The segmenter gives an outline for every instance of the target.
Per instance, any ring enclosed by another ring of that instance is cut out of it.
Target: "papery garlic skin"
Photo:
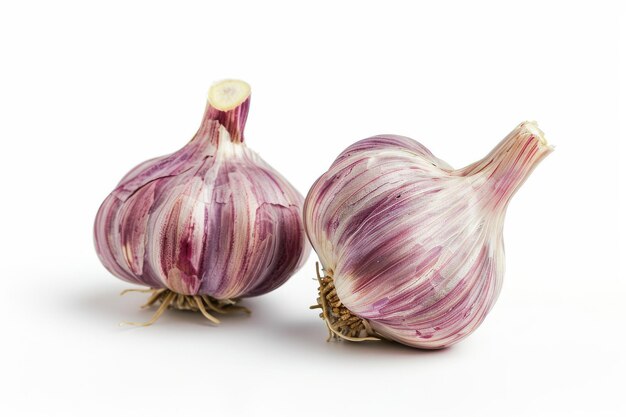
[[[227,80],[212,86],[207,107],[200,129],[188,144],[175,153],[144,162],[129,172],[103,203],[97,214],[94,231],[96,249],[103,264],[112,273],[123,280],[157,289],[165,288],[182,295],[208,295],[218,300],[254,296],[269,292],[283,284],[306,261],[310,248],[306,241],[301,218],[302,197],[289,182],[243,143],[243,132],[249,105],[249,86],[243,82]]]
[[[327,172],[318,179],[307,195],[304,208],[305,229],[327,275],[332,277],[340,301],[354,315],[366,320],[378,335],[418,348],[433,349],[446,347],[462,339],[478,327],[494,304],[501,289],[504,270],[504,254],[502,234],[504,216],[511,197],[541,160],[552,151],[534,121],[521,124],[481,161],[457,171],[410,138],[387,135],[374,137],[357,142],[341,153]]]

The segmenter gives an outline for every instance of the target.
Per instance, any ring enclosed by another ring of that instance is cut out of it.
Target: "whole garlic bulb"
[[[523,122],[483,159],[460,170],[455,170],[412,139],[392,135],[377,136],[357,142],[341,153],[327,172],[318,179],[307,195],[304,208],[305,229],[326,275],[320,278],[319,307],[332,335],[352,340],[360,340],[380,336],[414,347],[429,349],[444,348],[464,338],[478,327],[494,304],[501,289],[504,270],[504,254],[502,232],[506,208],[511,198],[541,160],[552,151],[535,122]]]
[[[306,241],[301,218],[302,197],[290,183],[245,145],[243,133],[249,106],[250,87],[242,81],[226,80],[211,86],[207,106],[200,129],[189,143],[175,153],[146,161],[129,172],[102,204],[96,216],[94,232],[96,249],[102,263],[114,275],[126,281],[150,287],[154,293],[147,304],[160,302],[161,306],[151,323],[169,306],[200,311],[213,321],[218,322],[207,310],[224,312],[232,308],[236,299],[264,294],[282,285],[305,261],[310,249]]]

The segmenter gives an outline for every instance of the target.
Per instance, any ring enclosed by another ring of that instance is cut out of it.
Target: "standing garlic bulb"
[[[244,129],[250,101],[250,86],[242,81],[226,80],[216,84],[210,89],[206,111],[200,129],[188,144],[175,153],[146,161],[129,172],[101,205],[95,221],[95,246],[101,261],[112,274],[126,281],[150,287],[152,294],[147,304],[161,303],[160,307],[151,320],[143,325],[152,324],[166,308],[171,307],[202,312],[210,321],[219,322],[207,311],[224,312],[243,308],[235,305],[236,299],[264,294],[282,285],[304,262],[310,250],[305,237],[301,217],[302,197],[285,179],[244,144]]]
[[[341,153],[327,172],[318,179],[307,195],[304,208],[305,230],[322,264],[326,276],[318,276],[320,283],[319,307],[332,335],[350,340],[360,340],[384,337],[413,347],[435,349],[449,346],[465,337],[478,327],[496,301],[501,288],[504,270],[503,223],[508,202],[540,161],[552,151],[535,122],[524,122],[515,129],[485,158],[460,170],[455,170],[429,152],[424,146],[406,137],[386,135],[374,137],[357,142]]]

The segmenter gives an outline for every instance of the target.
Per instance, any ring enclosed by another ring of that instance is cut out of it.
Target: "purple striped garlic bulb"
[[[213,85],[209,92],[208,102],[201,126],[191,141],[177,152],[143,162],[128,173],[102,204],[96,216],[94,232],[96,249],[102,263],[114,275],[123,280],[148,287],[144,292],[153,292],[146,305],[161,304],[151,321],[136,324],[150,325],[169,307],[200,312],[215,323],[220,322],[208,311],[222,313],[245,308],[235,305],[237,299],[264,294],[282,285],[305,261],[310,250],[305,237],[301,216],[303,198],[290,183],[245,145],[243,133],[250,101],[250,86],[243,81],[227,80]]]
[[[496,301],[502,285],[504,270],[503,223],[507,206],[511,198],[542,159],[552,151],[535,122],[523,122],[483,159],[462,169],[455,170],[416,141],[402,136],[382,135],[359,141],[342,152],[327,171],[317,180],[306,197],[304,208],[305,229],[323,267],[324,276],[317,275],[320,282],[318,304],[331,336],[351,340],[385,338],[418,348],[435,349],[447,347],[467,336],[479,326]]]

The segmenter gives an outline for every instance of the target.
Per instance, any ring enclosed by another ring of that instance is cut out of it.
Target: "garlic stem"
[[[241,143],[245,140],[243,134],[249,107],[251,90],[249,85],[243,81],[237,80],[224,80],[214,84],[209,91],[206,111],[204,116],[203,125],[209,121],[217,121],[226,128],[233,143]]]
[[[506,206],[512,197],[530,175],[536,167],[554,148],[549,145],[542,132],[534,121],[527,121],[520,124],[499,143],[486,157],[479,161],[455,172],[456,175],[468,177],[482,193],[484,200],[490,208],[494,208]]]

